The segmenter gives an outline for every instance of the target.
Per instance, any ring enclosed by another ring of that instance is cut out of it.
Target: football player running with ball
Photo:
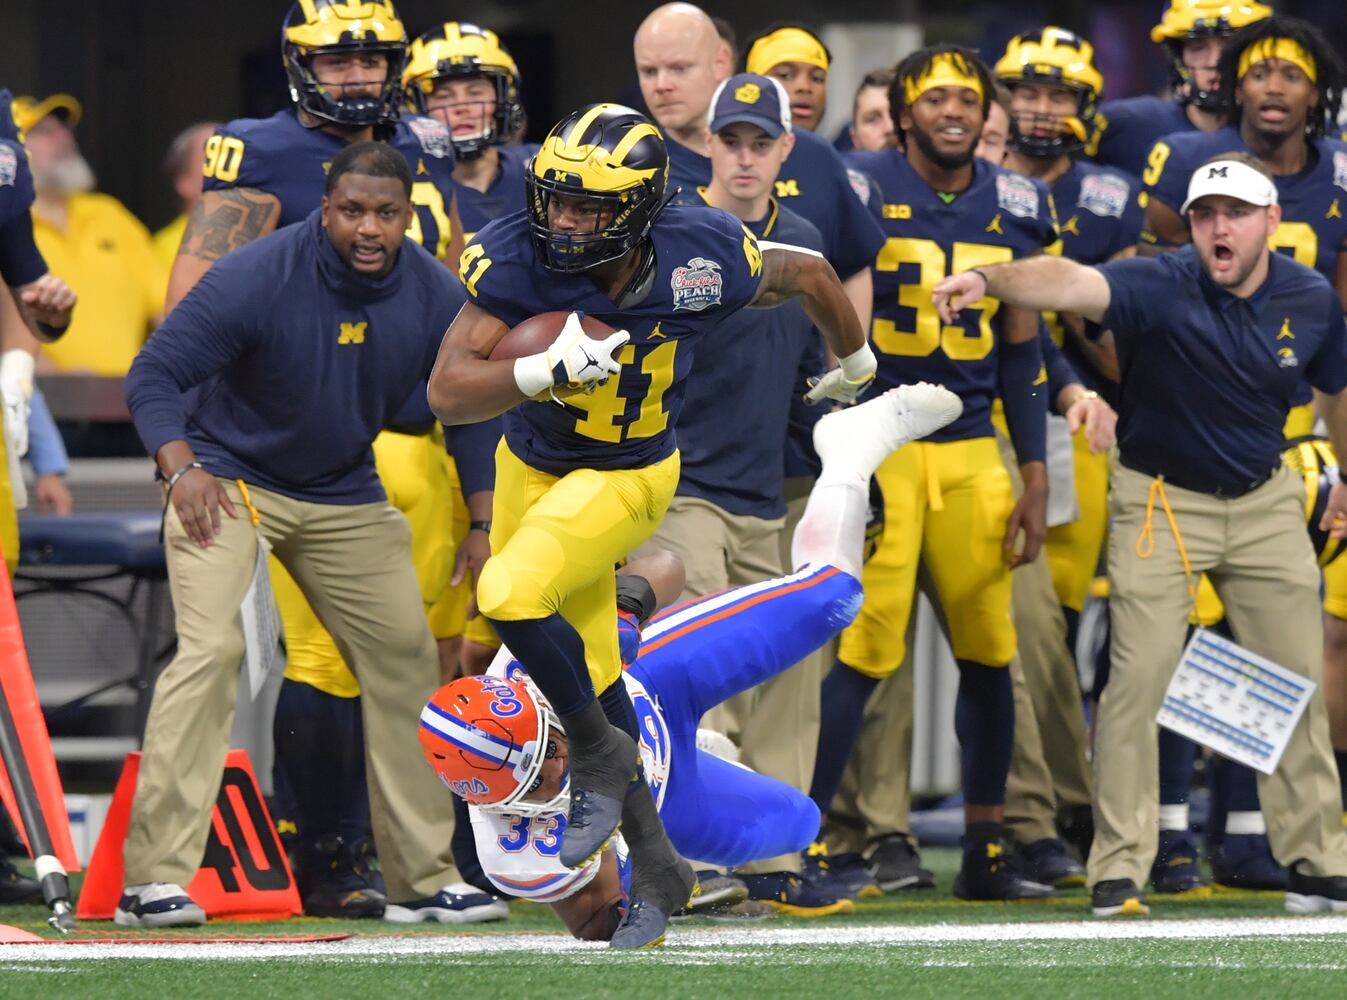
[[[570,739],[571,803],[558,857],[565,867],[580,867],[599,854],[621,824],[633,857],[632,906],[613,937],[614,947],[640,947],[661,940],[669,913],[687,903],[695,878],[668,841],[641,770],[635,717],[620,676],[613,565],[651,535],[671,500],[680,472],[674,434],[695,335],[736,309],[799,298],[841,362],[811,389],[810,398],[850,401],[873,379],[876,361],[836,274],[819,254],[758,241],[737,219],[718,209],[667,207],[668,150],[655,124],[627,107],[596,103],[571,114],[549,132],[527,175],[528,208],[489,223],[464,251],[459,272],[470,298],[447,332],[429,387],[429,404],[448,425],[479,421],[509,410],[499,450],[490,558],[478,581],[478,606],[556,711]],[[550,348],[528,357],[490,360],[490,354],[509,329],[534,315],[558,310],[574,313]],[[586,313],[619,329],[602,341],[587,339],[578,314]]]
[[[697,748],[698,720],[713,706],[776,675],[834,637],[855,616],[861,601],[860,579],[870,476],[892,451],[947,424],[962,411],[958,397],[942,387],[922,384],[898,387],[867,403],[822,417],[813,434],[823,467],[793,538],[791,574],[699,598],[657,615],[641,636],[624,625],[622,683],[637,711],[646,777],[676,848],[707,863],[734,866],[760,858],[801,851],[817,834],[820,812],[809,797],[787,784]],[[490,880],[505,893],[550,904],[577,938],[605,940],[619,924],[626,896],[626,853],[621,841],[579,869],[567,869],[557,857],[565,823],[568,732],[506,649],[486,677],[461,678],[440,689],[421,713],[420,738],[427,758],[449,789],[469,802],[479,855]],[[682,563],[665,552],[629,562],[620,578],[623,596],[635,589],[675,597],[682,588]]]

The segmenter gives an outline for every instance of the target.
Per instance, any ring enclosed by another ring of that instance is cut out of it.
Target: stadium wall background
[[[0,84],[19,94],[71,93],[84,104],[85,117],[78,134],[85,153],[98,174],[101,189],[119,197],[153,229],[177,213],[159,164],[168,142],[178,130],[193,121],[269,114],[288,102],[277,39],[287,0],[4,0],[0,7]],[[959,41],[997,54],[1013,33],[1052,22],[1084,33],[1095,42],[1110,98],[1158,90],[1166,84],[1165,64],[1147,36],[1162,7],[1160,0],[902,0],[707,0],[707,12],[727,18],[742,38],[775,20],[800,20],[808,23],[900,21],[918,23],[928,40]],[[499,31],[521,65],[531,139],[539,138],[556,119],[579,105],[598,99],[637,99],[631,52],[633,30],[656,3],[591,0],[565,4],[536,0],[460,4],[438,0],[396,0],[405,24],[413,34],[446,19],[472,20]],[[1312,19],[1347,51],[1347,4],[1317,0],[1273,0],[1278,11]],[[849,102],[850,94],[833,93],[833,101]]]

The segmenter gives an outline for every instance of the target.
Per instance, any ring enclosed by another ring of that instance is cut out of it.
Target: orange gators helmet
[[[515,679],[486,676],[460,677],[439,689],[425,705],[419,719],[419,738],[426,758],[447,788],[470,804],[491,812],[528,816],[565,812],[569,801],[569,778],[557,796],[543,803],[523,800],[540,785],[543,761],[555,755],[562,728],[549,703],[531,682],[521,676]]]

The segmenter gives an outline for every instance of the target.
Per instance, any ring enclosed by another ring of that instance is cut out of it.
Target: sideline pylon
[[[201,866],[186,889],[211,920],[279,920],[302,912],[298,891],[245,750],[235,749],[227,754],[220,791],[211,816],[212,828]],[[122,855],[138,773],[140,753],[128,754],[107,817],[89,864],[77,906],[79,919],[112,919],[124,882]]]

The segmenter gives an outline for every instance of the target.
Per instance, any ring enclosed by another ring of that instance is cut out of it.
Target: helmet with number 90
[[[1045,157],[1071,153],[1081,149],[1092,132],[1098,102],[1103,86],[1103,77],[1095,65],[1093,45],[1075,33],[1057,27],[1045,27],[1041,31],[1027,32],[1012,39],[1002,57],[994,66],[994,73],[1001,82],[1012,88],[1020,84],[1032,84],[1066,88],[1076,94],[1076,114],[1062,117],[1058,134],[1051,136],[1038,136],[1020,127],[1016,114],[1011,116],[1011,147],[1027,155]]]
[[[527,205],[534,244],[543,266],[558,272],[579,272],[618,258],[642,244],[667,202],[665,197],[670,163],[664,140],[654,123],[633,109],[612,103],[591,104],[564,118],[548,134],[526,170]],[[596,204],[594,228],[586,232],[553,229],[548,207],[558,196]]]
[[[406,32],[390,0],[299,0],[291,8],[282,26],[282,53],[292,98],[298,107],[324,122],[358,129],[396,120],[407,44]],[[344,93],[348,85],[320,83],[310,63],[316,54],[384,53],[388,70],[376,93]]]
[[[1306,508],[1307,526],[1320,568],[1325,567],[1341,554],[1343,546],[1341,540],[1331,538],[1328,532],[1321,530],[1319,525],[1326,508],[1329,494],[1337,479],[1338,461],[1331,444],[1324,438],[1313,435],[1290,440],[1283,454],[1286,464],[1304,480],[1306,495]]]
[[[447,22],[422,34],[411,43],[403,76],[403,86],[409,101],[418,113],[429,116],[428,98],[434,93],[437,81],[447,79],[483,78],[495,87],[494,110],[490,116],[483,114],[481,132],[452,140],[458,159],[471,159],[479,156],[489,146],[507,143],[523,124],[523,109],[519,96],[519,74],[515,61],[494,32],[467,23]]]
[[[459,678],[439,689],[421,710],[418,735],[426,758],[447,788],[471,804],[486,811],[529,816],[565,812],[569,801],[569,779],[565,780],[559,793],[545,802],[524,801],[541,783],[543,762],[557,752],[557,737],[563,733],[558,719],[543,695],[526,679],[475,676]]]
[[[1194,85],[1191,71],[1183,59],[1184,41],[1216,37],[1224,39],[1237,30],[1274,15],[1271,7],[1256,0],[1169,0],[1160,22],[1151,29],[1151,41],[1163,45],[1170,59],[1171,83],[1180,100],[1208,111],[1222,111],[1224,107],[1219,89],[1199,90]]]

